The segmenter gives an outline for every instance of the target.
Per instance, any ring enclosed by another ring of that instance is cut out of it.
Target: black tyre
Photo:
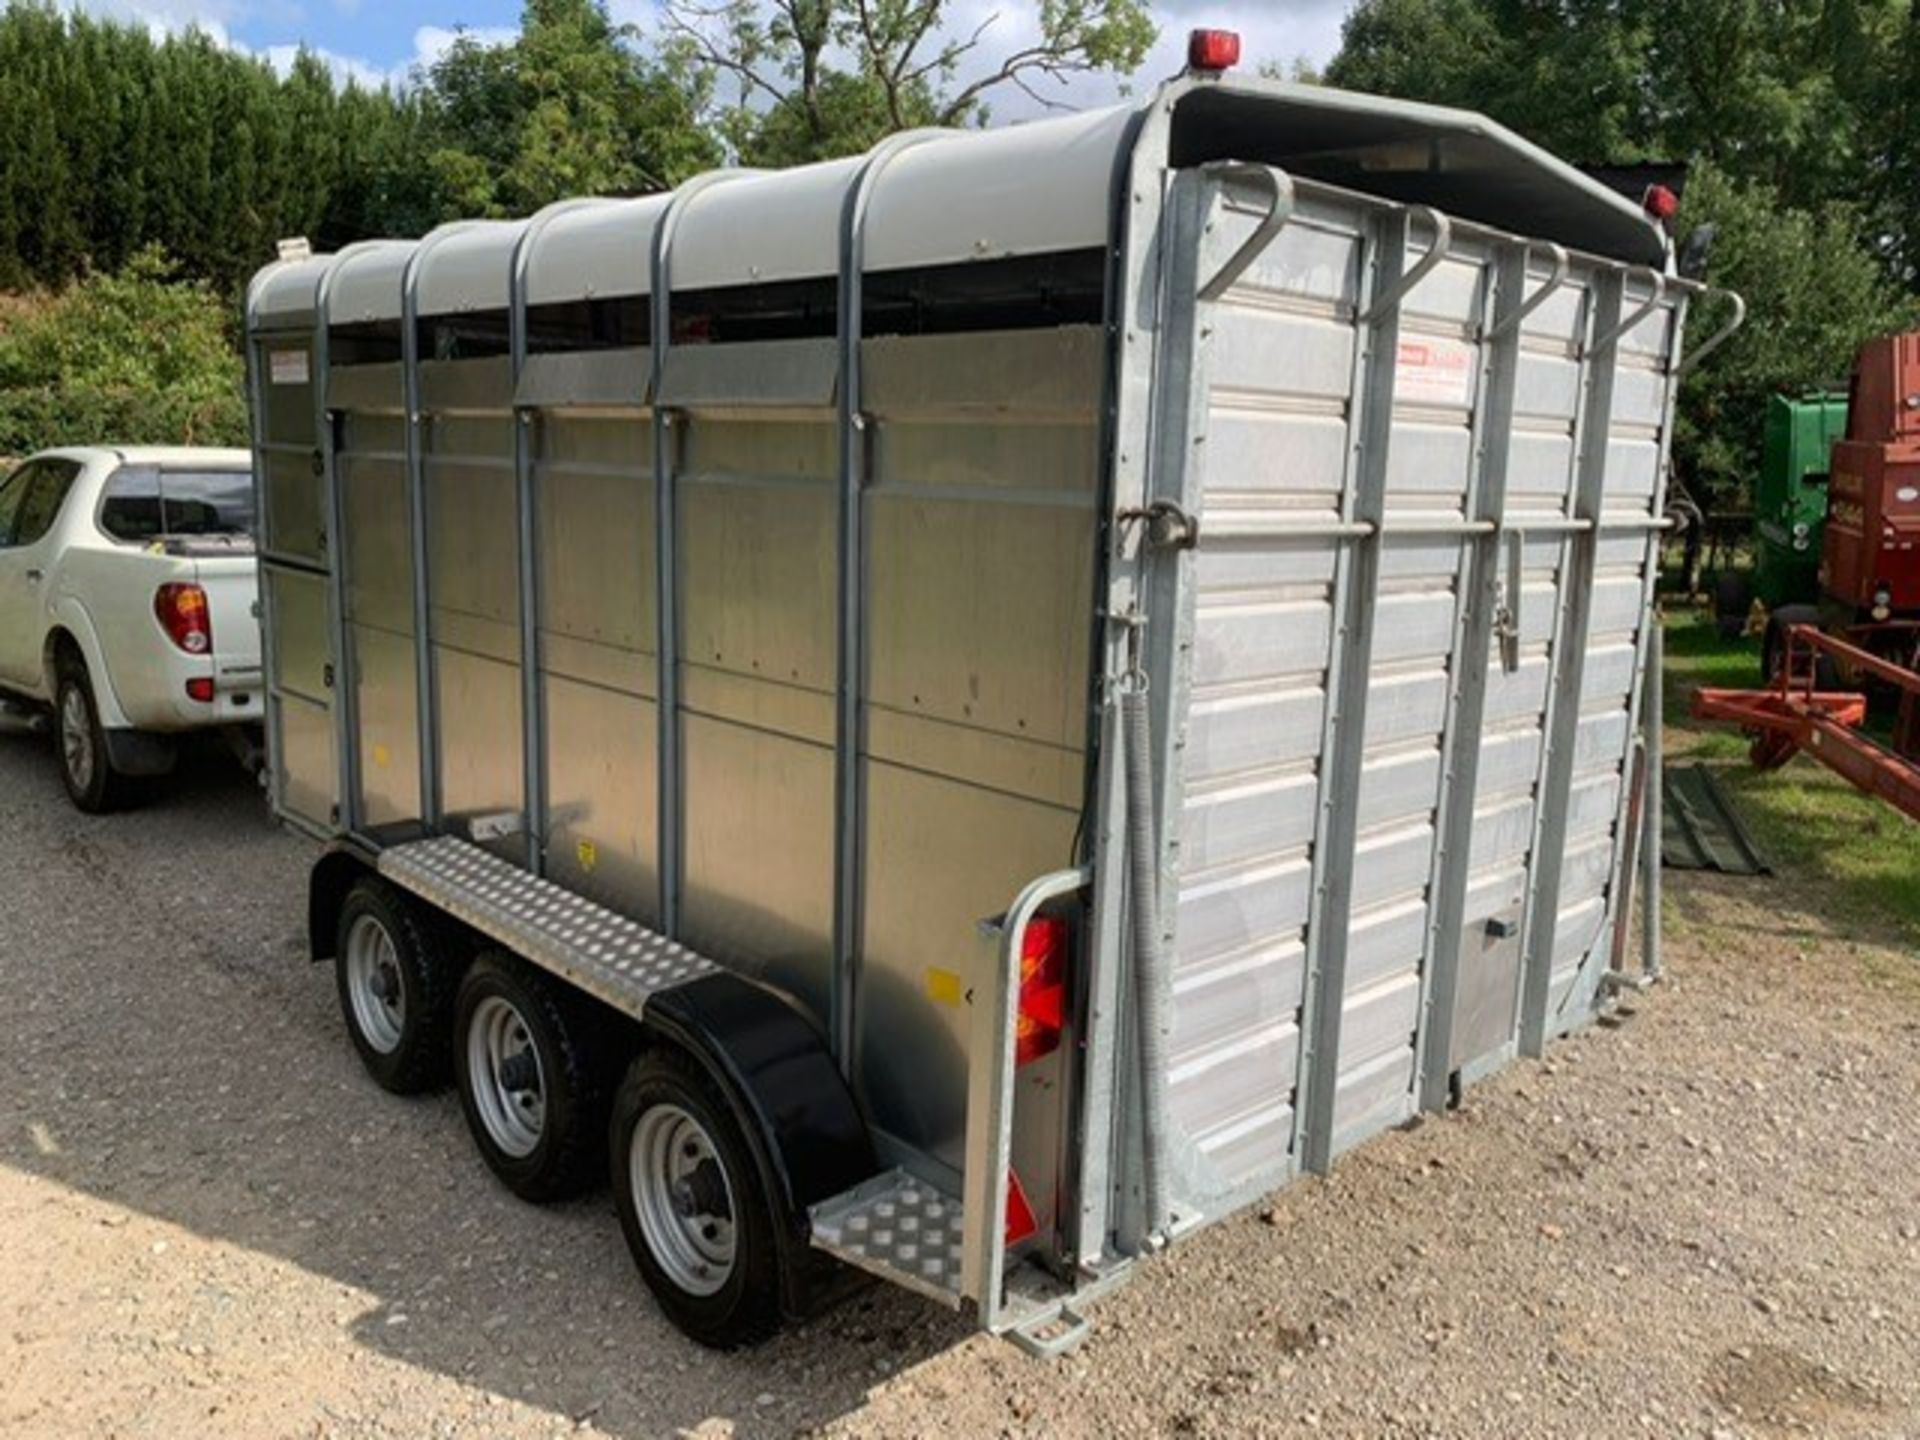
[[[1738,638],[1745,632],[1753,602],[1753,590],[1750,573],[1740,570],[1727,570],[1721,572],[1716,583],[1715,596],[1715,617],[1717,633],[1721,639],[1730,641]]]
[[[73,804],[85,813],[106,813],[123,806],[130,797],[131,782],[113,769],[91,682],[84,663],[69,659],[60,666],[56,698],[54,725],[63,782]]]
[[[583,1040],[590,1023],[563,991],[528,965],[496,951],[479,957],[460,985],[454,1025],[454,1068],[463,1110],[482,1157],[500,1180],[520,1198],[540,1204],[578,1194],[601,1174],[606,1106]]]
[[[337,989],[348,1033],[369,1075],[392,1094],[416,1094],[445,1084],[457,966],[435,917],[381,880],[368,875],[352,883],[340,908],[335,948]]]
[[[728,1097],[702,1067],[680,1051],[658,1046],[636,1060],[614,1098],[609,1134],[611,1179],[623,1232],[644,1280],[669,1318],[692,1338],[716,1349],[731,1349],[769,1338],[782,1323],[777,1219],[759,1160]]]
[[[1761,669],[1764,680],[1771,682],[1778,679],[1780,671],[1786,662],[1788,630],[1795,625],[1820,626],[1822,618],[1817,607],[1810,605],[1781,606],[1770,614],[1763,641]],[[1827,691],[1838,689],[1840,685],[1839,671],[1830,656],[1823,653],[1817,657],[1815,672],[1816,689]]]

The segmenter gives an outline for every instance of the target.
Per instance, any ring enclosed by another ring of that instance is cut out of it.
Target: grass
[[[1669,761],[1676,764],[1702,761],[1710,764],[1764,852],[1783,877],[1818,892],[1831,892],[1833,904],[1820,907],[1832,916],[1850,916],[1895,930],[1903,942],[1920,944],[1920,826],[1887,804],[1861,794],[1840,777],[1802,754],[1777,771],[1761,772],[1747,764],[1747,740],[1735,730],[1692,720],[1688,709],[1692,692],[1700,686],[1750,688],[1760,685],[1758,639],[1721,640],[1707,612],[1684,611],[1668,617],[1664,706]]]

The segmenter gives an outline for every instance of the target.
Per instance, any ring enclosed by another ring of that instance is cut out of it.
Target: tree
[[[226,300],[205,283],[181,281],[173,264],[155,247],[137,253],[120,274],[90,276],[61,293],[12,299],[0,311],[0,454],[22,454],[57,444],[120,442],[240,445],[247,441],[243,364],[230,331],[232,311]]]
[[[1750,318],[1738,339],[1690,374],[1682,387],[1675,437],[1676,469],[1699,501],[1710,508],[1743,508],[1750,478],[1757,473],[1766,403],[1771,394],[1845,383],[1857,349],[1865,339],[1920,324],[1920,303],[1890,282],[1872,252],[1858,242],[1859,215],[1838,203],[1815,214],[1784,206],[1778,192],[1764,182],[1734,180],[1709,161],[1697,166],[1690,177],[1681,217],[1685,226],[1709,222],[1716,227],[1713,278],[1745,298]],[[1691,322],[1696,335],[1718,315],[1708,310]]]
[[[926,125],[984,125],[994,92],[1014,87],[1047,108],[1065,105],[1056,90],[1076,76],[1100,71],[1124,76],[1141,64],[1157,35],[1146,0],[1041,0],[1033,14],[1035,36],[989,60],[987,44],[1010,25],[998,11],[963,32],[953,29],[959,7],[951,0],[664,0],[663,16],[692,64],[736,91],[717,117],[721,131],[743,161],[758,165],[784,165],[857,153],[890,132]]]
[[[597,0],[528,0],[520,34],[507,45],[489,45],[463,34],[441,58],[417,76],[426,159],[444,215],[515,215],[572,195],[638,193],[667,188],[721,158],[699,120],[708,96],[705,79],[671,46],[649,56],[636,48],[637,30],[613,23]]]

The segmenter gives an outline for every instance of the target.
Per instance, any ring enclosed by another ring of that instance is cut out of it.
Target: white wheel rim
[[[486,996],[475,1008],[467,1031],[467,1073],[475,1108],[490,1141],[510,1158],[520,1159],[530,1155],[539,1144],[544,1131],[546,1086],[540,1056],[524,1017],[510,1002],[498,996]]]
[[[639,1223],[653,1258],[676,1287],[694,1296],[710,1296],[725,1286],[733,1271],[736,1253],[735,1210],[729,1177],[707,1130],[688,1111],[667,1102],[645,1110],[635,1127],[629,1151],[629,1181]]]
[[[349,929],[346,947],[348,990],[355,1025],[363,1039],[377,1052],[384,1055],[394,1052],[401,1042],[406,1018],[404,989],[401,980],[398,947],[383,923],[371,914],[357,915]]]
[[[90,784],[94,769],[94,749],[91,723],[85,699],[77,686],[68,686],[60,707],[60,734],[63,758],[70,778],[76,789],[85,791]]]

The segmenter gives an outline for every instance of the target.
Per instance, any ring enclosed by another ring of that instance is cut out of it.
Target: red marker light
[[[1240,35],[1235,31],[1220,29],[1201,28],[1190,31],[1188,51],[1188,67],[1193,70],[1217,73],[1232,69],[1241,59],[1242,44]]]
[[[1647,188],[1643,196],[1643,207],[1648,214],[1663,222],[1672,219],[1678,211],[1680,200],[1673,190],[1663,185],[1652,185]]]

